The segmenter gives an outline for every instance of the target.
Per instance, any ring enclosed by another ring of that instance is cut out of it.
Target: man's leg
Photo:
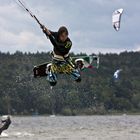
[[[51,65],[48,65],[46,71],[47,75],[47,79],[49,82],[51,86],[55,86],[57,83],[57,75],[51,71]]]
[[[81,82],[81,77],[80,70],[77,66],[76,68],[72,61],[71,57],[68,57],[66,60],[67,64],[70,65],[71,68],[73,69],[71,73],[70,74],[73,79],[77,82]],[[75,68],[74,69],[74,67],[75,67]]]
[[[78,69],[74,69],[71,74],[72,78],[77,82],[81,82],[81,75]]]
[[[54,73],[53,73],[50,71],[47,76],[47,80],[48,80],[51,86],[55,86],[57,83],[57,75]]]

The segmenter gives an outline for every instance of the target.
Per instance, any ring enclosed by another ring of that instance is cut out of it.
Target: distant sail
[[[115,71],[114,75],[114,79],[118,79],[119,77],[119,75],[122,70],[123,69],[119,69]]]

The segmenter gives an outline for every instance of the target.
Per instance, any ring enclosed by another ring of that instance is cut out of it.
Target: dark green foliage
[[[14,114],[37,114],[35,113],[44,114],[62,114],[66,115],[87,114],[103,114],[114,110],[119,111],[129,111],[133,110],[138,111],[140,110],[140,52],[124,52],[119,55],[115,54],[100,54],[100,59],[101,61],[99,70],[93,70],[89,69],[82,72],[82,83],[76,83],[67,75],[58,75],[58,83],[56,87],[52,90],[51,90],[46,78],[34,79],[32,70],[34,65],[46,62],[51,60],[49,53],[36,53],[36,54],[16,52],[15,54],[4,53],[0,53],[0,114],[5,114],[9,113]],[[117,83],[113,81],[113,75],[114,71],[119,68],[123,69],[120,75],[120,79]],[[74,54],[71,55],[74,56]]]

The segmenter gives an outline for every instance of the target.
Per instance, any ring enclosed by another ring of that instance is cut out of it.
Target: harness
[[[69,54],[67,54],[64,56],[56,55],[55,52],[51,52],[52,60],[51,71],[54,73],[60,73],[69,74],[73,72],[71,71],[73,71],[75,67],[73,63],[72,62],[71,57],[70,59]]]

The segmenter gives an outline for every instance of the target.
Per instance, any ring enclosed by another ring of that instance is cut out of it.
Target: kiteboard
[[[99,56],[95,56],[89,55],[91,56],[82,56],[72,57],[72,63],[75,68],[79,68],[82,72],[83,69],[93,68],[97,68],[98,70],[99,66]],[[52,64],[52,62],[45,62],[45,63],[37,65],[38,66],[34,66],[33,71],[33,73],[35,78],[47,76],[48,75],[48,71],[49,69]],[[64,72],[63,71],[63,70],[59,70],[62,72],[57,72],[60,73],[66,73]],[[63,69],[63,67],[61,68]]]

